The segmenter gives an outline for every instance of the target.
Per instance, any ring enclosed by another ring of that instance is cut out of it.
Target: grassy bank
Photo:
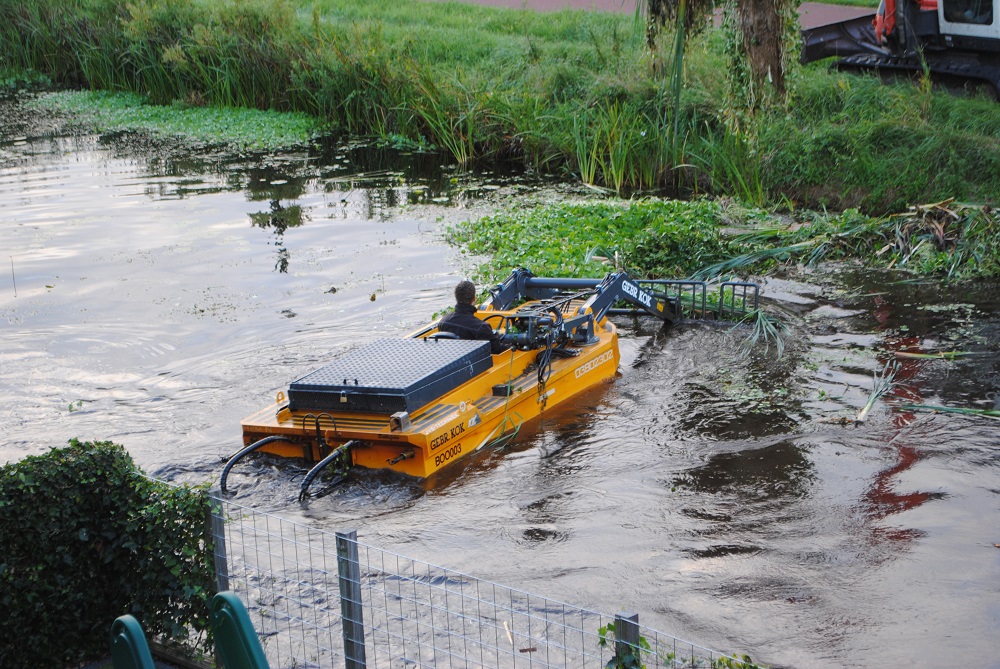
[[[111,93],[100,91],[61,91],[44,94],[26,102],[26,108],[45,112],[55,112],[66,118],[71,126],[98,133],[136,131],[181,138],[197,144],[226,144],[243,149],[269,150],[307,144],[323,131],[323,126],[316,118],[300,112],[283,112],[242,108],[208,107],[191,107],[183,104],[151,105],[145,97],[132,93]]]
[[[62,85],[141,94],[155,104],[214,105],[301,112],[338,131],[440,146],[462,163],[514,156],[543,171],[567,175],[619,193],[667,188],[679,193],[731,195],[755,204],[782,203],[884,212],[948,197],[984,202],[1000,200],[1000,105],[981,99],[962,99],[904,84],[888,86],[871,79],[833,74],[817,63],[800,72],[796,97],[789,112],[759,118],[737,136],[724,124],[725,64],[721,35],[711,32],[691,46],[681,109],[674,108],[663,64],[645,50],[642,32],[631,16],[569,11],[541,14],[455,3],[268,0],[206,2],[198,0],[74,0],[0,1],[5,21],[0,28],[0,69],[42,72]]]

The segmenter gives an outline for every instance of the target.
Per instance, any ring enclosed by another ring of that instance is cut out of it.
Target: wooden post
[[[640,667],[639,656],[639,641],[640,637],[638,619],[638,613],[624,613],[615,615],[615,656],[618,666],[629,667]]]
[[[356,530],[345,532],[336,532],[336,540],[344,648],[346,669],[366,669],[366,661],[359,561]]]

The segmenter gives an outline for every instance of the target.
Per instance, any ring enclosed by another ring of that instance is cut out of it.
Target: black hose
[[[331,453],[315,465],[306,475],[300,487],[299,500],[301,502],[305,501],[309,496],[308,489],[314,479],[319,473],[324,468],[330,463],[341,456],[348,454],[349,448],[355,444],[355,440],[351,440],[338,447]],[[346,478],[346,474],[341,476],[338,482]]]
[[[553,339],[551,331],[546,335],[545,348],[538,354],[537,359],[538,364],[537,379],[539,386],[544,387],[544,386],[551,374],[551,369],[553,349]]]
[[[220,482],[220,489],[222,493],[227,493],[226,481],[230,470],[236,463],[247,455],[267,444],[277,441],[288,441],[286,436],[273,435],[257,441],[241,450],[229,459],[222,472]]]
[[[332,424],[334,434],[338,434],[338,428],[335,418],[329,413],[324,412],[319,414],[318,416],[311,413],[307,414],[303,417],[302,428],[305,429],[308,418],[314,421],[316,437],[316,442],[318,446],[321,458],[327,455],[328,445],[321,431],[320,419],[324,417],[328,418]],[[306,449],[304,452],[305,459],[311,463],[315,461],[311,455],[311,449]]]

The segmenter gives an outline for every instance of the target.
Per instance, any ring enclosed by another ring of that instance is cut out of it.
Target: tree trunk
[[[646,31],[647,45],[651,52],[656,50],[656,38],[660,31],[673,16],[672,2],[668,3],[668,0],[647,0],[647,22]]]
[[[742,36],[744,50],[752,79],[759,91],[773,86],[773,91],[779,99],[784,98],[786,91],[783,52],[783,46],[785,42],[782,0],[737,0],[735,4],[739,23],[739,31]]]

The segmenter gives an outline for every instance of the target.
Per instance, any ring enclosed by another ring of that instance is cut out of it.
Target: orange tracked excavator
[[[1000,100],[1000,0],[883,0],[875,14],[802,31],[803,43],[801,62],[806,63],[829,57],[839,57],[833,66],[842,71],[875,71],[884,73],[919,74],[927,72],[936,80],[969,88],[986,88]]]

